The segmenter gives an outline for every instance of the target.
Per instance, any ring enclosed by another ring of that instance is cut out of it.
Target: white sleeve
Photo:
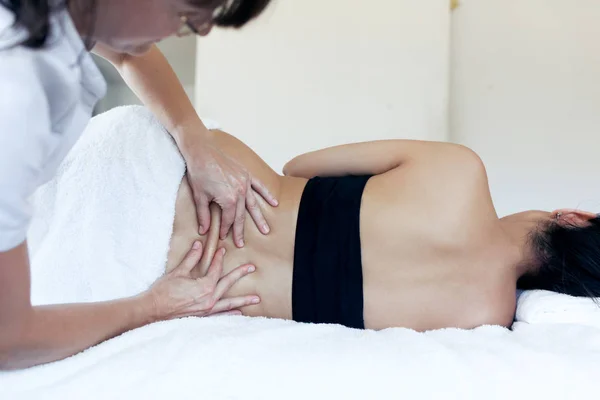
[[[14,248],[25,240],[31,214],[29,199],[39,184],[44,162],[51,150],[52,137],[48,102],[44,87],[40,79],[34,51],[22,48],[17,48],[0,51],[0,227],[0,252]]]

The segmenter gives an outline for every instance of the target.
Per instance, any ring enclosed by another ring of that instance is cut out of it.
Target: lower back
[[[279,177],[278,207],[273,208],[263,201],[259,202],[271,229],[268,235],[261,234],[248,214],[246,218],[245,227],[245,246],[240,249],[234,245],[230,233],[224,241],[217,238],[220,225],[220,208],[211,206],[211,226],[207,235],[199,235],[197,218],[191,190],[187,178],[183,179],[177,195],[174,223],[167,263],[167,272],[177,266],[183,259],[195,240],[202,241],[207,256],[218,248],[223,247],[227,250],[224,265],[224,275],[239,266],[250,263],[256,266],[257,271],[243,278],[231,288],[225,297],[231,297],[255,294],[261,298],[260,304],[242,309],[244,315],[292,319],[291,296],[295,231],[299,203],[306,180]],[[203,276],[209,267],[207,257],[204,257],[192,274],[197,277]]]

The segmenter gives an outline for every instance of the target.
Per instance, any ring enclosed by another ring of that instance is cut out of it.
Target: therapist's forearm
[[[0,369],[7,370],[25,368],[54,361],[60,360],[80,352],[85,349],[130,330],[140,327],[152,321],[151,314],[151,307],[142,296],[101,303],[58,305],[33,307],[28,317],[23,319],[19,327],[12,327],[9,334],[0,335]]]
[[[174,138],[182,150],[185,146],[186,134],[201,135],[206,133],[207,129],[201,121],[178,78],[165,57],[155,45],[148,52],[141,56],[122,55],[118,62],[114,64],[125,81],[144,104],[158,119]]]

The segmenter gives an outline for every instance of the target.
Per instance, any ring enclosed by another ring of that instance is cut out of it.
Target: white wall
[[[349,4],[348,0],[276,0],[264,15],[240,32],[217,30],[198,41],[196,104],[200,115],[218,120],[224,128],[250,145],[278,171],[288,159],[302,152],[341,143],[386,138],[413,138],[445,140],[447,136],[447,121],[450,17],[448,0],[373,0]]]
[[[600,0],[461,0],[462,5],[454,13],[452,24],[451,140],[466,144],[478,151],[487,165],[494,199],[500,214],[531,208],[550,209],[561,207],[579,207],[600,211],[600,18]]]

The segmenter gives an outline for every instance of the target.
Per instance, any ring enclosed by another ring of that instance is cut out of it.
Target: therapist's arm
[[[210,226],[211,220],[209,210],[209,202],[215,202],[223,209],[220,236],[223,240],[232,227],[234,242],[239,248],[244,246],[244,224],[247,210],[261,233],[265,234],[269,233],[269,228],[254,193],[261,196],[272,206],[277,206],[277,201],[264,184],[251,176],[245,168],[220,151],[212,139],[212,135],[201,121],[175,73],[164,56],[154,44],[144,55],[134,56],[115,52],[98,43],[92,51],[113,64],[128,85],[173,137],[186,161],[188,174],[196,203],[200,234],[205,234]]]
[[[199,262],[203,248],[192,249],[180,266],[161,278],[147,291],[137,296],[119,300],[95,303],[42,306],[32,306],[30,299],[30,271],[25,243],[12,250],[0,253],[0,370],[9,370],[29,367],[65,358],[120,334],[155,321],[193,315],[202,316],[226,312],[253,303],[257,296],[249,296],[219,300],[235,282],[253,270],[248,265],[239,267],[221,279],[224,252],[217,252],[206,276],[200,279],[189,278],[189,272]]]
[[[191,140],[190,136],[204,140],[208,140],[209,132],[197,114],[181,83],[162,52],[154,45],[144,54],[140,56],[133,56],[128,54],[115,52],[98,43],[94,48],[93,52],[107,60],[116,68],[126,83],[147,108],[151,111],[174,138],[181,147],[185,147],[186,141]]]
[[[26,245],[22,244],[17,248],[0,254],[0,369],[16,369],[57,360],[72,355],[100,342],[151,322],[151,309],[142,296],[105,303],[32,307],[30,300],[30,271]]]

